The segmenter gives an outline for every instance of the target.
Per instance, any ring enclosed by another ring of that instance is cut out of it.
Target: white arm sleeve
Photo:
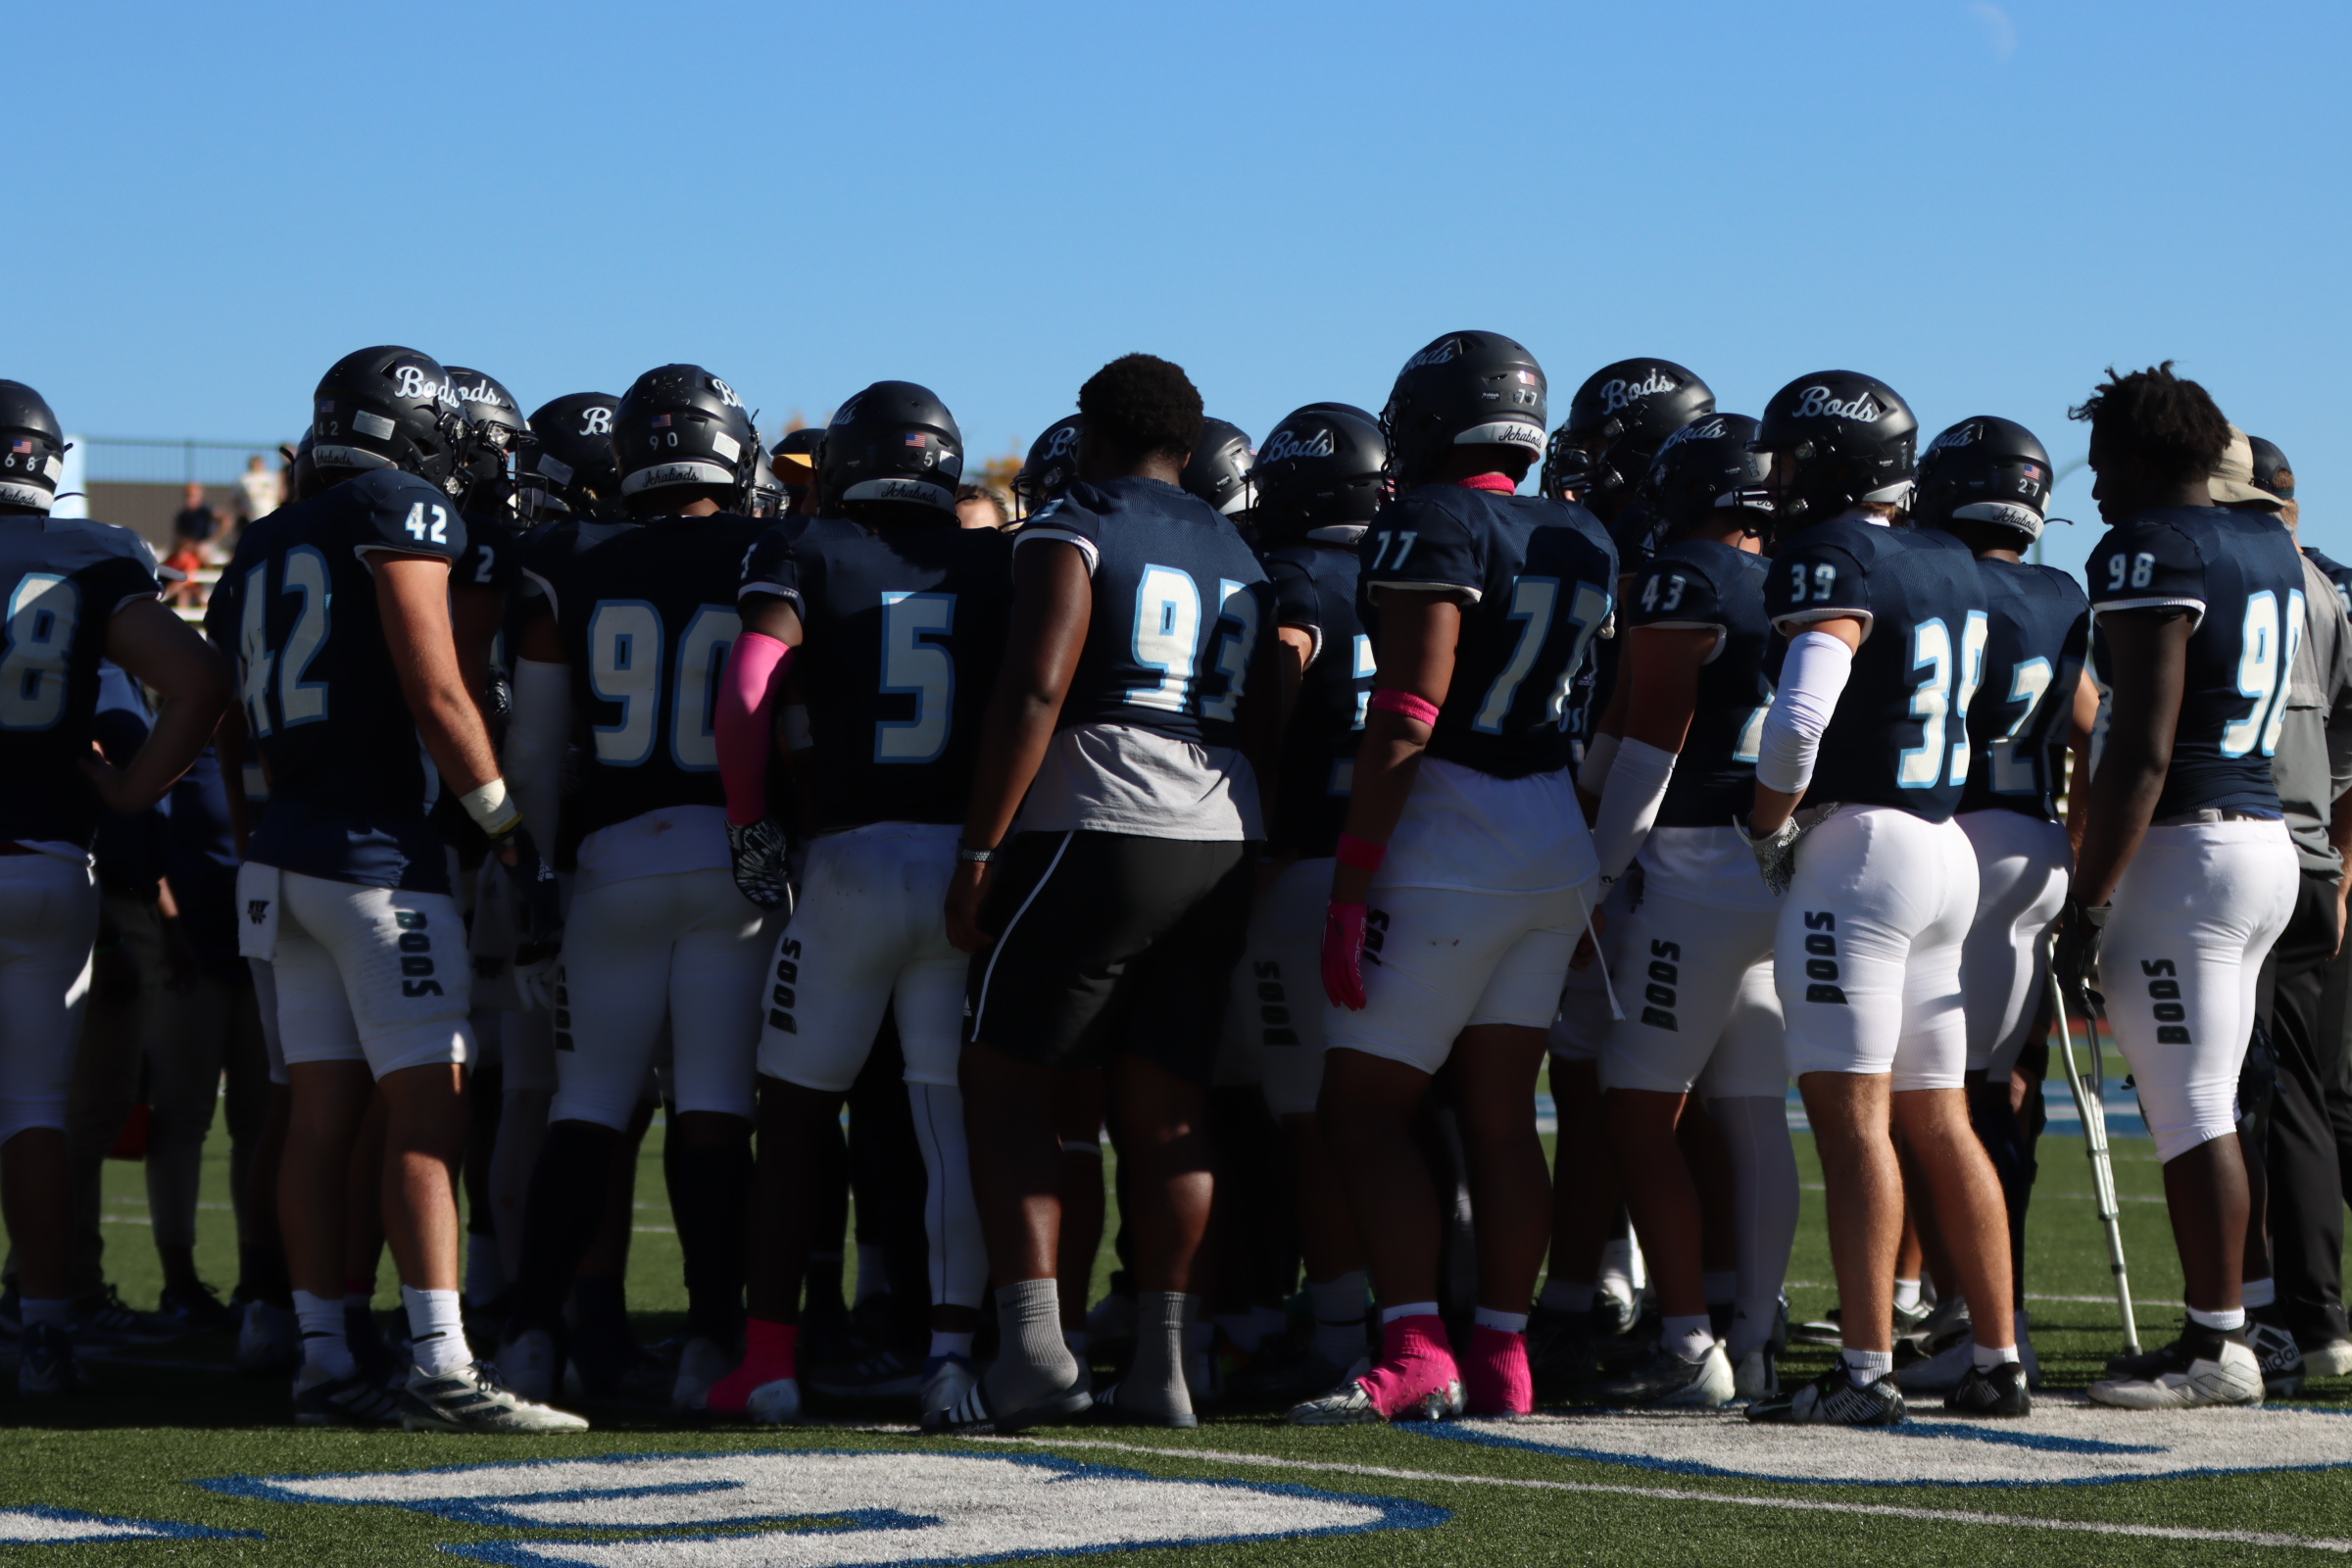
[[[1593,839],[1603,880],[1614,881],[1630,865],[1654,822],[1670,781],[1678,755],[1629,737],[1622,741],[1610,769],[1594,822]]]
[[[1585,759],[1576,779],[1577,787],[1596,798],[1602,795],[1606,781],[1621,744],[1621,736],[1604,733],[1593,736],[1588,746]]]
[[[524,822],[543,855],[553,855],[560,827],[562,760],[571,724],[570,682],[568,664],[516,660],[514,681],[514,704],[505,741],[504,773]]]
[[[1819,745],[1850,674],[1854,652],[1831,633],[1811,629],[1800,634],[1790,642],[1777,690],[1762,728],[1756,779],[1767,788],[1786,794],[1802,794],[1812,777]]]

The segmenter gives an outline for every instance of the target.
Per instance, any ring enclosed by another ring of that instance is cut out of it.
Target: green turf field
[[[756,1433],[684,1424],[653,1410],[598,1410],[596,1432],[542,1441],[283,1429],[284,1388],[230,1376],[225,1336],[93,1362],[101,1385],[84,1400],[32,1413],[0,1392],[0,1540],[54,1543],[0,1546],[0,1559],[128,1565],[168,1561],[385,1564],[475,1560],[636,1567],[1000,1560],[1110,1549],[1175,1565],[1320,1562],[1509,1564],[1565,1560],[1716,1563],[2243,1563],[2352,1549],[2352,1380],[2314,1384],[2293,1408],[2159,1417],[2082,1410],[2069,1400],[2119,1339],[2080,1140],[2054,1131],[2044,1138],[2028,1285],[2049,1391],[2035,1420],[1994,1435],[1924,1418],[1894,1434],[1761,1433],[1733,1416],[1563,1418],[1494,1429],[1295,1431],[1267,1417],[1209,1419],[1195,1433],[1086,1427],[1020,1442],[929,1443],[886,1421]],[[2150,1145],[2122,1140],[2116,1163],[2144,1335],[2168,1335],[2179,1286]],[[659,1126],[647,1147],[630,1291],[649,1342],[676,1323],[677,1253],[659,1199]],[[134,1305],[151,1303],[157,1287],[136,1166],[109,1165],[109,1268]],[[1808,1198],[1788,1293],[1799,1317],[1817,1316],[1832,1300],[1810,1140],[1798,1139]],[[202,1263],[217,1283],[234,1273],[221,1158],[208,1168]],[[479,1470],[464,1467],[608,1457],[628,1461]],[[1829,1352],[1798,1350],[1784,1372],[1806,1376]],[[2117,1471],[2154,1478],[2071,1485]]]

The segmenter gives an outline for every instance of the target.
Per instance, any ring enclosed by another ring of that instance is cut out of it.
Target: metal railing
[[[84,465],[83,483],[202,483],[219,486],[233,483],[246,469],[249,458],[260,455],[272,472],[278,467],[277,440],[232,441],[75,436]]]

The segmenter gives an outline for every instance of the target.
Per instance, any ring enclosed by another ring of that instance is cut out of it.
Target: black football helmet
[[[1744,511],[1756,514],[1750,532],[1759,532],[1771,514],[1768,459],[1750,449],[1759,422],[1750,416],[1717,412],[1701,416],[1667,437],[1639,487],[1634,501],[1648,522],[1652,549],[1705,520],[1724,521],[1723,513]]]
[[[1083,416],[1073,414],[1056,420],[1035,439],[1013,480],[1011,489],[1024,514],[1059,496],[1076,480]]]
[[[1251,475],[1262,528],[1294,533],[1316,527],[1368,523],[1384,500],[1387,451],[1378,418],[1367,411],[1341,403],[1318,403],[1295,411],[1274,427],[1259,450]]]
[[[20,381],[0,379],[0,504],[47,514],[51,509],[62,472],[62,459],[68,447],[54,411],[37,391]]]
[[[624,499],[662,489],[712,491],[726,511],[747,510],[760,442],[750,415],[730,385],[700,366],[673,363],[643,373],[620,399],[612,417],[612,445]]]
[[[1887,384],[1855,371],[1830,370],[1799,377],[1777,392],[1766,406],[1750,449],[1787,460],[1774,469],[1775,510],[1783,522],[1801,526],[1833,518],[1861,502],[1902,506],[1910,494],[1915,466],[1917,419],[1907,405]]]
[[[769,459],[770,470],[776,474],[783,488],[786,514],[790,514],[804,511],[812,488],[816,463],[825,432],[822,426],[804,426],[783,433]]]
[[[1656,358],[1635,358],[1607,365],[1585,381],[1572,400],[1567,417],[1547,446],[1544,487],[1547,496],[1573,490],[1578,500],[1605,516],[1628,500],[1670,435],[1715,409],[1714,395],[1706,383],[1682,365]]]
[[[456,497],[466,487],[460,469],[466,460],[470,428],[448,372],[434,358],[417,351],[394,345],[364,349],[339,360],[318,382],[314,395],[313,466],[326,485],[369,469],[397,468],[427,480]]]
[[[1939,433],[1920,458],[1912,505],[1916,520],[1926,526],[1943,526],[1953,521],[1985,523],[2017,531],[2028,544],[2040,538],[2055,475],[2044,445],[2024,425],[1999,416],[1982,416],[1965,419]]]
[[[470,439],[463,466],[466,489],[460,503],[468,517],[485,516],[512,520],[515,510],[513,468],[517,456],[530,442],[530,428],[512,393],[486,372],[451,366],[447,371],[470,426]]]
[[[617,518],[620,488],[612,439],[618,400],[610,394],[583,392],[556,398],[533,413],[528,422],[532,440],[519,451],[516,461],[517,511],[525,520],[536,521],[568,514],[592,518]]]
[[[1461,445],[1514,446],[1540,458],[1545,444],[1546,385],[1542,368],[1523,346],[1497,333],[1463,330],[1441,336],[1409,359],[1397,376],[1380,418],[1393,477],[1400,489],[1424,483],[1449,448]]]
[[[1251,476],[1257,458],[1247,433],[1233,423],[1217,418],[1203,418],[1201,435],[1181,475],[1183,488],[1228,517],[1248,512],[1256,504]]]
[[[929,389],[908,381],[888,380],[875,382],[844,403],[824,430],[815,470],[816,501],[820,511],[831,514],[848,502],[900,502],[932,508],[953,516],[956,491],[961,480],[963,450],[959,429],[951,412]]]
[[[789,503],[786,485],[773,471],[770,452],[762,442],[758,451],[748,514],[760,518],[773,518],[783,515]]]
[[[2249,436],[2254,485],[2284,502],[2295,500],[2295,481],[2291,466],[2280,448],[2264,438]]]

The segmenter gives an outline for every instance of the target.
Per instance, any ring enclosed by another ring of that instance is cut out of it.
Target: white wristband
[[[468,815],[487,836],[496,839],[510,833],[519,820],[519,812],[510,798],[507,786],[502,778],[495,778],[459,798]]]

